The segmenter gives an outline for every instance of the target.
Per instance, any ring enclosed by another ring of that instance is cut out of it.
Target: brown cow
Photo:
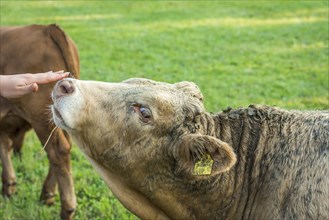
[[[36,73],[41,72],[63,70],[71,72],[75,77],[79,77],[79,64],[78,51],[74,42],[55,24],[46,26],[42,25],[33,25],[21,27],[1,27],[0,32],[0,44],[1,48],[0,65],[0,73],[5,75],[19,73]],[[39,92],[26,95],[20,98],[8,100],[0,96],[0,152],[2,163],[2,194],[9,196],[15,192],[16,179],[15,174],[10,157],[10,152],[12,148],[19,149],[22,145],[25,132],[32,127],[43,145],[44,145],[54,126],[49,120],[50,115],[48,110],[51,103],[50,94],[55,83],[44,85],[39,85]],[[67,134],[60,129],[57,129],[52,136],[45,150],[46,150],[50,163],[49,172],[47,177],[44,183],[40,199],[47,204],[53,204],[55,193],[58,184],[61,202],[61,217],[65,219],[72,219],[76,206],[76,200],[70,164],[70,150],[71,146]]]
[[[201,93],[195,84],[187,82],[172,84],[162,83],[144,79],[132,79],[119,83],[109,83],[64,79],[55,86],[52,95],[54,102],[52,107],[53,117],[56,125],[66,130],[76,141],[83,152],[104,179],[112,191],[127,208],[138,216],[145,219],[306,219],[329,219],[329,111],[289,111],[271,107],[258,105],[212,114],[206,112],[203,106]]]

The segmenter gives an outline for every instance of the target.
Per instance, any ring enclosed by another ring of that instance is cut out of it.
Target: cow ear
[[[177,143],[175,147],[175,151],[174,156],[176,160],[176,166],[175,173],[179,176],[186,177],[191,179],[206,178],[220,173],[225,172],[232,168],[236,161],[236,156],[231,147],[226,143],[214,137],[206,135],[194,134],[189,134],[183,136]]]

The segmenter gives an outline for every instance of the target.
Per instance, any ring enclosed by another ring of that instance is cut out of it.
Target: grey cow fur
[[[237,164],[227,173],[223,173],[220,178],[215,178],[213,183],[224,192],[218,201],[222,201],[219,209],[205,217],[225,219],[229,218],[240,219],[327,219],[329,215],[328,187],[329,161],[329,112],[311,111],[304,112],[298,111],[289,111],[266,106],[252,105],[247,108],[235,109],[230,109],[214,115],[205,115],[203,125],[207,124],[207,132],[232,146],[237,156]],[[221,179],[227,179],[228,184],[224,185]]]
[[[80,148],[124,206],[142,219],[280,219],[329,219],[329,111],[290,111],[262,105],[252,105],[247,108],[230,109],[214,114],[206,112],[202,104],[203,97],[195,83],[185,82],[170,84],[144,79],[132,79],[119,83],[106,83],[68,79],[57,84],[53,92],[54,104],[52,108],[55,123],[72,135]],[[207,166],[211,169],[209,173],[199,173],[198,166]]]

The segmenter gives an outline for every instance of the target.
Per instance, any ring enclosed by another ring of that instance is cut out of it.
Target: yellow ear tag
[[[210,175],[212,170],[212,166],[214,162],[210,155],[208,154],[204,154],[200,160],[195,163],[194,168],[193,175]]]

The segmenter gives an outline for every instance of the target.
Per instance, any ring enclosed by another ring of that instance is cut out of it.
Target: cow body
[[[162,83],[144,79],[132,79],[119,83],[109,83],[64,79],[56,85],[52,94],[54,102],[52,109],[54,122],[60,127],[68,131],[76,141],[82,151],[103,178],[111,190],[127,208],[141,218],[152,219],[329,219],[329,166],[328,162],[329,140],[329,111],[289,111],[272,107],[255,105],[235,110],[229,109],[216,114],[207,113],[203,106],[201,93],[194,83],[184,82],[173,84]]]
[[[0,32],[0,44],[1,48],[0,61],[0,74],[4,75],[26,73],[33,73],[63,70],[71,72],[75,77],[79,77],[79,61],[77,48],[72,40],[56,25],[32,25],[21,27],[1,27]],[[49,122],[49,106],[51,102],[50,94],[55,83],[45,85],[39,85],[39,90],[37,93],[29,94],[17,99],[7,99],[0,97],[0,145],[2,165],[2,193],[10,197],[16,190],[16,179],[15,174],[10,157],[10,152],[13,148],[18,151],[21,148],[26,130],[34,129],[43,146],[55,125]],[[70,164],[70,150],[71,146],[67,134],[60,129],[56,129],[45,150],[46,150],[50,163],[49,173],[44,183],[40,199],[47,204],[53,204],[55,193],[58,184],[62,206],[61,217],[65,219],[69,219],[73,216],[76,205],[76,201]]]

